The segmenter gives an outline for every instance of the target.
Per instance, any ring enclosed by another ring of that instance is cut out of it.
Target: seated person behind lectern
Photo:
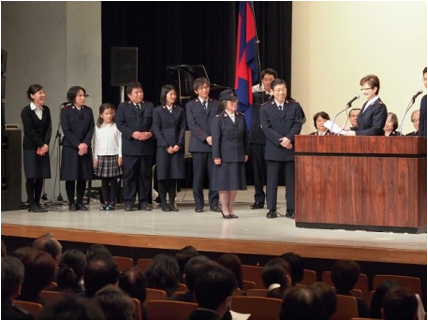
[[[324,126],[324,123],[328,120],[330,120],[330,116],[326,112],[322,111],[321,112],[317,112],[313,117],[314,123],[314,125],[317,130],[318,131],[312,132],[308,135],[314,135],[323,136],[334,135],[334,133]]]
[[[387,107],[378,96],[380,88],[380,83],[379,78],[375,75],[371,74],[364,77],[360,80],[360,84],[362,93],[366,99],[366,103],[364,104],[360,113],[357,119],[358,127],[351,127],[350,130],[345,130],[344,133],[347,136],[380,136],[384,135],[384,126],[387,119]]]
[[[358,127],[357,119],[359,114],[360,114],[361,109],[359,108],[353,108],[349,111],[348,115],[349,121],[351,125],[351,127]]]
[[[400,132],[396,131],[398,127],[398,119],[396,114],[392,112],[389,112],[388,115],[387,120],[384,127],[385,136],[389,137],[390,136],[400,136]]]
[[[413,131],[405,135],[406,136],[419,136],[419,131],[420,115],[420,111],[418,110],[414,110],[411,115],[411,121],[415,129],[415,131]]]

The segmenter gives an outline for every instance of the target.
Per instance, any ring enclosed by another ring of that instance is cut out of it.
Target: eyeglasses
[[[285,88],[280,88],[278,89],[274,89],[274,92],[285,92],[288,90]]]
[[[198,87],[197,89],[198,91],[201,90],[205,90],[203,89],[207,90],[210,88],[207,86],[200,86],[202,87]]]
[[[412,119],[411,121],[412,123],[419,122],[419,119]]]
[[[367,91],[373,89],[373,87],[370,87],[366,88],[361,88],[361,91]]]

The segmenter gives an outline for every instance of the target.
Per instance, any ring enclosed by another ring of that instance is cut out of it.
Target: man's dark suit
[[[266,147],[265,156],[267,168],[267,205],[269,210],[276,210],[277,202],[277,195],[278,177],[280,166],[283,163],[285,167],[285,175],[287,211],[294,211],[295,198],[294,191],[294,155],[295,153],[294,146],[290,149],[286,149],[280,145],[280,138],[287,137],[294,145],[294,136],[300,134],[303,118],[303,110],[299,103],[293,100],[286,100],[284,103],[284,111],[280,112],[274,99],[261,106],[260,113],[260,118],[263,131],[266,136]]]
[[[419,130],[419,136],[423,137],[427,137],[427,95],[424,95],[421,100],[420,107],[420,111]]]
[[[152,160],[154,153],[154,137],[144,141],[134,139],[132,135],[135,131],[142,132],[152,132],[153,112],[154,107],[152,103],[143,101],[141,104],[141,109],[136,108],[134,104],[130,100],[119,104],[116,116],[116,124],[122,135],[123,175],[123,195],[125,207],[134,205],[138,191],[139,205],[144,207],[149,204],[151,189],[151,174]]]
[[[218,207],[218,192],[212,190],[212,180],[214,163],[212,157],[212,147],[207,143],[206,138],[211,136],[211,123],[219,111],[219,102],[208,98],[208,106],[206,112],[199,98],[195,98],[187,103],[185,108],[187,124],[191,133],[189,145],[189,151],[192,155],[193,163],[193,194],[196,208],[202,209],[204,206],[203,183],[206,170],[208,169],[209,187],[209,203],[211,208]]]
[[[355,130],[355,134],[358,136],[383,136],[384,132],[383,128],[384,128],[387,118],[387,108],[385,104],[379,98],[368,106],[364,105],[361,110],[357,118],[358,128],[351,128],[351,130]]]

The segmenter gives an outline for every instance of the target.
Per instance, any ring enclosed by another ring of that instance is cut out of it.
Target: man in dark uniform
[[[139,209],[146,211],[151,211],[151,204],[150,204],[152,161],[154,153],[154,141],[152,132],[153,112],[154,107],[151,102],[143,101],[144,95],[141,83],[135,82],[127,85],[126,92],[129,100],[122,103],[118,106],[116,117],[116,124],[122,135],[123,173],[123,194],[125,211],[132,211],[136,200],[136,195],[138,192]]]
[[[421,100],[420,107],[420,112],[419,131],[419,136],[423,137],[427,137],[427,95],[424,95]],[[425,67],[423,71],[423,82],[426,89],[427,87],[427,67]]]
[[[188,102],[185,108],[187,124],[191,133],[189,145],[189,151],[192,155],[193,163],[193,194],[195,202],[195,212],[203,212],[204,203],[203,186],[205,174],[208,168],[209,190],[209,198],[210,210],[216,212],[221,211],[218,205],[219,197],[217,192],[212,190],[213,163],[212,154],[212,139],[210,126],[212,121],[219,111],[219,102],[209,98],[210,86],[210,82],[205,78],[196,78],[193,84],[193,88],[198,97]]]
[[[264,185],[266,166],[264,158],[266,142],[266,138],[260,125],[260,106],[266,102],[273,98],[271,86],[272,81],[277,78],[277,74],[275,70],[268,68],[261,72],[261,84],[253,86],[253,100],[254,102],[251,127],[249,132],[250,160],[252,164],[254,185],[255,191],[254,197],[255,203],[251,205],[251,209],[260,209],[264,207],[265,199]]]
[[[287,208],[286,217],[294,218],[295,214],[295,201],[294,184],[295,180],[294,163],[294,136],[299,134],[302,128],[303,116],[303,110],[299,103],[290,99],[287,100],[287,89],[285,81],[281,79],[275,79],[271,85],[273,92],[274,99],[261,106],[260,112],[260,116],[262,128],[266,136],[266,148],[265,155],[267,171],[267,204],[269,211],[266,218],[273,218],[277,217],[277,196],[278,178],[281,166],[285,166],[285,179]]]

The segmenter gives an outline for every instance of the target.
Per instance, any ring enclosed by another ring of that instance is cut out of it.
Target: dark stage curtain
[[[111,86],[111,47],[138,47],[138,78],[143,86],[146,100],[158,105],[161,87],[167,83],[168,77],[166,66],[175,64],[204,65],[212,83],[233,88],[234,86],[236,50],[237,2],[139,2],[102,2],[102,102],[110,102],[117,106],[120,102],[120,87]],[[279,76],[286,80],[290,89],[291,46],[291,2],[254,2],[257,28],[260,41],[259,47],[260,51],[261,69],[269,67],[277,70]]]

